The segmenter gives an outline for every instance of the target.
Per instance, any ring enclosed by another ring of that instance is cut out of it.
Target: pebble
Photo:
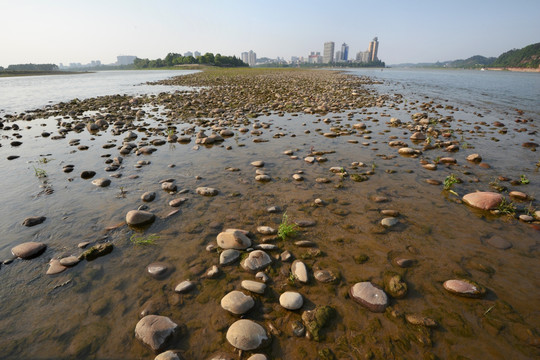
[[[318,270],[314,272],[314,278],[318,281],[324,283],[332,283],[337,281],[338,277],[332,272],[328,270]]]
[[[106,187],[110,185],[111,184],[111,180],[106,178],[99,178],[92,181],[92,184],[99,187]]]
[[[263,294],[264,293],[266,288],[266,284],[255,281],[249,280],[243,280],[241,283],[241,287],[246,290],[259,294]]]
[[[268,275],[265,273],[261,271],[260,271],[255,274],[255,278],[259,280],[263,281],[263,283],[266,283],[271,280],[270,279]]]
[[[534,217],[531,216],[526,214],[521,214],[520,216],[519,214],[519,219],[524,222],[530,222],[534,221]]]
[[[242,315],[248,311],[254,306],[255,302],[251,296],[247,295],[240,291],[234,290],[224,296],[221,300],[221,307],[225,310],[237,315]]]
[[[74,256],[67,256],[69,257],[65,257],[59,260],[60,264],[67,267],[71,267],[74,266],[80,262],[80,260],[78,257]]]
[[[263,354],[255,354],[251,356],[246,360],[268,360],[267,356]]]
[[[404,317],[410,324],[415,325],[419,325],[429,327],[437,327],[437,322],[434,320],[428,317],[418,314],[408,314]]]
[[[130,210],[126,215],[126,222],[128,225],[135,226],[140,226],[154,222],[155,218],[154,214],[150,212],[142,210]]]
[[[163,279],[168,273],[171,268],[169,264],[161,262],[154,262],[156,263],[152,263],[147,266],[147,271],[149,275],[157,279]]]
[[[387,228],[393,227],[399,223],[399,221],[397,218],[393,217],[388,217],[381,220],[381,225]]]
[[[265,165],[263,161],[255,161],[251,163],[252,166],[257,167],[264,167],[264,165]]]
[[[54,275],[62,272],[66,270],[68,268],[67,267],[62,265],[58,259],[51,259],[51,260],[49,263],[49,267],[47,270],[46,274],[49,275]]]
[[[271,177],[267,175],[257,175],[256,177],[255,175],[255,180],[258,181],[263,182],[267,182],[271,181]]]
[[[308,271],[306,265],[302,262],[298,260],[296,260],[292,263],[291,267],[291,271],[295,278],[299,281],[303,283],[307,283],[309,280]]]
[[[162,190],[169,192],[173,192],[177,191],[177,185],[172,182],[163,182],[161,185]]]
[[[162,353],[158,355],[153,359],[155,360],[181,360],[176,353],[170,350],[167,351]]]
[[[260,234],[267,235],[273,235],[277,234],[277,230],[271,227],[267,226],[259,226],[258,228],[257,226],[257,230]]]
[[[298,174],[293,174],[292,177],[295,181],[303,181],[304,179],[304,177],[302,175]]]
[[[314,220],[299,220],[295,221],[295,224],[300,227],[304,228],[305,227],[311,227],[316,225],[316,221]]]
[[[13,255],[23,259],[30,259],[39,256],[46,248],[46,244],[39,242],[26,242],[16,246],[11,249]]]
[[[209,270],[206,272],[205,276],[210,279],[215,278],[220,275],[220,271],[219,269],[216,265],[212,265]]]
[[[484,288],[475,282],[471,280],[463,279],[452,279],[444,282],[443,287],[448,291],[456,295],[465,297],[478,298],[483,296],[486,292],[485,288]]]
[[[215,196],[218,194],[218,190],[208,187],[200,187],[196,188],[196,193],[203,196]]]
[[[486,243],[498,249],[504,250],[508,249],[512,247],[512,243],[509,241],[499,236],[494,236],[486,240]]]
[[[177,198],[170,201],[169,202],[169,206],[174,207],[178,207],[182,204],[187,201],[187,198],[183,198],[183,197],[181,198]]]
[[[475,153],[467,156],[466,160],[470,162],[477,163],[478,163],[482,162],[482,158],[479,154]]]
[[[94,246],[82,253],[79,257],[79,259],[86,259],[87,261],[91,261],[96,259],[97,258],[108,254],[113,251],[114,247],[112,243],[103,243]]]
[[[255,250],[250,252],[248,256],[241,264],[244,269],[249,271],[256,272],[265,268],[271,264],[272,260],[268,254],[261,250]]]
[[[422,165],[423,168],[427,170],[433,171],[437,170],[437,165],[435,164],[426,164]]]
[[[167,341],[174,333],[179,326],[169,318],[164,316],[154,315],[147,315],[138,322],[135,329],[135,337],[155,351],[158,351],[163,348]]]
[[[295,310],[300,309],[303,305],[303,299],[302,295],[297,292],[290,291],[286,291],[288,292],[285,292],[280,296],[279,301],[280,305],[286,309],[291,310]]]
[[[180,293],[184,293],[188,292],[194,288],[195,287],[195,283],[192,281],[188,280],[184,280],[175,287],[175,292]]]
[[[228,265],[234,262],[239,259],[241,253],[237,250],[231,249],[227,249],[222,252],[221,252],[219,261],[220,265]]]
[[[81,172],[81,175],[80,175],[82,179],[89,179],[95,176],[96,174],[96,172],[94,171],[89,171],[88,170]]]
[[[246,235],[244,231],[233,229],[227,229],[227,230],[218,234],[217,239],[217,245],[223,249],[231,249],[244,250],[251,246],[251,240]]]
[[[46,217],[44,216],[36,216],[34,217],[29,217],[24,220],[22,224],[24,226],[30,227],[38,225],[42,223],[46,220]]]
[[[435,179],[425,179],[426,183],[433,185],[440,185],[443,183],[439,180]]]
[[[154,192],[146,192],[141,195],[141,200],[144,202],[150,202],[154,200],[156,196],[156,193]]]
[[[293,257],[291,253],[287,250],[286,250],[280,254],[280,258],[282,262],[287,262],[291,260],[292,260]]]
[[[407,268],[413,266],[415,261],[413,259],[403,258],[395,258],[393,261],[396,265],[402,268]]]
[[[491,192],[473,192],[475,193],[470,193],[463,196],[463,201],[470,206],[484,210],[488,210],[495,209],[502,202],[504,198],[502,194]]]
[[[245,351],[255,350],[265,345],[269,342],[270,338],[265,329],[257,323],[251,320],[241,319],[232,324],[227,331],[226,338],[229,343],[236,348]]]
[[[384,312],[388,304],[388,298],[385,292],[381,289],[375,286],[370,282],[360,282],[353,285],[349,291],[351,298],[373,312]]]
[[[394,217],[398,217],[400,215],[399,211],[390,209],[385,209],[380,211],[381,215],[386,216]]]
[[[515,199],[524,201],[528,199],[529,198],[528,195],[522,192],[518,191],[511,191],[509,194],[509,196]]]

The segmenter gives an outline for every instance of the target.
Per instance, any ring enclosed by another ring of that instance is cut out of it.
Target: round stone
[[[255,180],[258,181],[263,182],[267,182],[271,181],[271,177],[267,175],[257,175],[256,177],[255,175]]]
[[[475,153],[467,156],[466,160],[472,162],[476,163],[480,163],[482,161],[482,157],[479,154]]]
[[[39,256],[46,248],[45,244],[38,242],[27,242],[13,247],[11,251],[13,255],[23,259],[28,259]]]
[[[230,326],[227,332],[226,337],[227,341],[235,348],[246,351],[256,350],[266,344],[270,339],[266,331],[262,326],[255,322],[247,319],[243,319],[237,321]]]
[[[303,305],[303,299],[302,295],[297,292],[289,291],[287,291],[282,294],[279,299],[280,305],[286,309],[291,310],[295,310],[300,309]]]
[[[262,161],[255,161],[251,163],[252,166],[257,167],[262,167],[264,166],[264,162]]]
[[[471,280],[465,279],[452,279],[444,282],[443,287],[448,291],[456,295],[465,297],[478,298],[483,296],[486,292],[485,288],[475,282]]]
[[[186,200],[187,202],[187,198],[176,198],[178,199],[174,199],[169,202],[169,206],[173,207],[177,207],[184,203]]]
[[[135,337],[149,346],[152,350],[157,351],[163,348],[168,339],[173,335],[174,331],[178,328],[177,324],[167,317],[155,315],[147,315],[138,322],[135,329]]]
[[[92,181],[92,184],[99,187],[106,187],[110,185],[111,184],[111,180],[106,178],[99,178]]]
[[[499,236],[494,236],[485,241],[490,245],[498,249],[506,250],[512,247],[512,243],[505,239]]]
[[[175,192],[177,189],[177,185],[172,182],[164,182],[161,184],[161,188],[166,191],[169,192]]]
[[[135,226],[139,226],[151,223],[155,220],[155,215],[150,212],[142,210],[132,210],[127,213],[126,218],[126,223],[129,225]]]
[[[141,200],[145,202],[150,202],[154,200],[156,196],[156,193],[154,192],[146,192],[141,196]]]
[[[388,217],[381,220],[381,225],[387,228],[393,227],[399,223],[399,220],[394,217]]]
[[[256,272],[265,268],[272,262],[271,258],[268,254],[261,250],[257,250],[250,252],[247,258],[241,264],[244,269],[249,271]]]
[[[240,257],[240,253],[238,250],[230,249],[225,249],[220,255],[220,265],[227,265],[232,263],[236,261]]]
[[[195,283],[189,280],[185,280],[178,284],[175,288],[175,292],[179,293],[183,293],[188,292],[195,287]]]
[[[253,299],[251,296],[247,295],[240,291],[235,290],[230,292],[221,299],[221,307],[226,310],[234,314],[239,315],[243,314],[250,310],[255,304]]]
[[[303,283],[307,283],[309,279],[306,265],[302,262],[298,260],[296,260],[292,263],[291,270],[291,271],[295,278],[299,281]]]
[[[176,353],[170,350],[167,351],[162,353],[158,355],[153,359],[155,360],[181,360]]]
[[[353,285],[350,290],[350,294],[351,298],[365,307],[371,311],[376,312],[384,312],[388,304],[388,298],[385,292],[381,289],[375,286],[370,282],[360,282]]]
[[[35,217],[30,217],[25,219],[22,224],[23,225],[29,227],[30,227],[41,224],[42,223],[46,220],[46,217],[44,216],[33,216]]]
[[[93,171],[86,170],[81,173],[81,178],[84,179],[89,179],[95,176],[97,172]]]
[[[148,274],[155,278],[159,278],[158,279],[162,278],[166,276],[170,269],[170,265],[162,262],[155,262],[157,263],[152,263],[147,266],[147,270]]]
[[[78,257],[74,256],[69,256],[59,260],[60,264],[64,266],[69,267],[73,266],[79,263],[80,261]]]
[[[196,189],[196,193],[203,196],[215,196],[218,194],[218,190],[208,187],[199,187]]]
[[[473,207],[484,210],[488,210],[495,209],[502,202],[504,198],[502,194],[491,192],[473,192],[475,193],[470,193],[463,196],[463,201],[467,204]]]
[[[246,290],[259,294],[263,294],[266,288],[266,284],[255,281],[249,280],[243,280],[241,283],[241,287]]]
[[[331,271],[325,270],[318,270],[314,272],[314,276],[317,281],[324,283],[330,283],[335,282],[338,278]]]
[[[267,235],[272,235],[277,234],[277,230],[271,227],[267,226],[259,226],[258,228],[257,226],[257,230],[260,234]]]
[[[246,236],[245,232],[239,230],[231,229],[227,229],[227,230],[218,234],[217,238],[217,242],[218,246],[224,249],[233,249],[242,250],[246,249],[251,246],[251,240]]]

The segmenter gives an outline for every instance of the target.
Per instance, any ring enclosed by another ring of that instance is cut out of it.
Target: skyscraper
[[[251,50],[248,52],[242,52],[241,55],[241,59],[242,61],[250,66],[255,66],[256,64],[256,53]]]
[[[369,47],[368,50],[370,54],[370,58],[369,61],[371,62],[376,61],[378,60],[377,55],[379,42],[377,37],[375,37],[372,42],[369,43]]]
[[[326,42],[325,44],[324,42],[323,62],[324,63],[333,63],[334,59],[334,42]]]
[[[348,57],[349,47],[346,43],[343,43],[341,47],[341,56],[340,60],[345,61],[345,62],[348,61]]]

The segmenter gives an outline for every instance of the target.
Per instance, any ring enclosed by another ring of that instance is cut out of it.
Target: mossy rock
[[[384,289],[388,294],[394,298],[399,299],[403,298],[406,296],[408,289],[407,284],[403,280],[399,274],[390,272],[385,274],[384,279]]]
[[[323,338],[321,331],[323,328],[327,326],[331,319],[335,317],[336,313],[335,309],[330,306],[320,306],[310,311],[305,311],[302,315],[302,319],[305,326],[308,331],[312,336],[315,341],[321,341]]]
[[[95,260],[97,258],[108,254],[111,253],[114,247],[112,243],[106,243],[102,244],[99,244],[94,246],[82,253],[79,257],[80,260],[85,259],[89,261]]]

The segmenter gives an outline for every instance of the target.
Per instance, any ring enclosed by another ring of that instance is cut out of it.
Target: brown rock
[[[476,192],[467,194],[463,197],[463,201],[470,206],[484,210],[489,210],[497,208],[499,204],[503,201],[504,197],[501,194],[492,192]]]

